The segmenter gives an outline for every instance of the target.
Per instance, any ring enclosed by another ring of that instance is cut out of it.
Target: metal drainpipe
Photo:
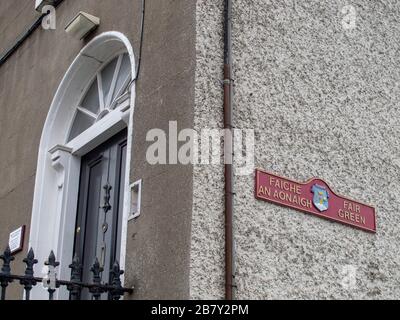
[[[224,80],[223,84],[224,96],[224,129],[231,132],[230,138],[225,135],[225,214],[225,300],[233,300],[234,296],[234,289],[235,285],[234,280],[234,255],[233,232],[233,156],[233,137],[232,114],[232,66],[232,44],[231,40],[232,30],[232,23],[231,19],[232,15],[232,0],[225,0],[224,27]]]

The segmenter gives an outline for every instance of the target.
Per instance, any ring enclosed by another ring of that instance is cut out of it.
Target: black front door
[[[113,263],[119,258],[123,203],[123,197],[126,154],[126,129],[82,158],[80,184],[75,241],[74,250],[83,264],[82,279],[83,283],[92,283],[92,274],[90,270],[97,258],[103,270],[102,275],[102,283],[109,283],[109,274]],[[90,294],[86,288],[82,293],[81,299],[90,299]]]

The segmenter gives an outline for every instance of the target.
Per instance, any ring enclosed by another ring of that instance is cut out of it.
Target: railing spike
[[[100,265],[100,264],[97,257],[94,263],[90,270],[93,274],[93,284],[96,285],[101,285],[101,274],[104,270]],[[90,289],[91,294],[92,293],[94,301],[95,300],[99,300],[101,296],[102,293],[104,293],[104,289],[103,291],[100,287],[96,287],[96,286]]]
[[[2,255],[0,255],[0,259],[3,260],[3,266],[1,270],[3,274],[10,274],[11,270],[10,263],[15,260],[15,257],[12,256],[11,250],[9,244]]]
[[[49,296],[49,300],[53,300],[54,298],[54,294],[57,288],[58,288],[57,277],[56,269],[60,264],[60,263],[56,261],[55,253],[52,250],[49,256],[48,261],[45,262],[45,264],[49,269],[47,278],[44,284],[47,289],[48,287]]]
[[[15,259],[12,255],[11,250],[9,244],[2,255],[0,255],[0,259],[3,260],[3,264],[0,275],[0,284],[2,288],[1,296],[1,300],[5,300],[6,292],[6,290],[9,284],[13,282],[13,280],[9,277],[11,273],[11,262],[15,260]]]
[[[119,261],[115,261],[112,267],[112,269],[110,273],[111,279],[111,285],[115,288],[110,292],[111,294],[111,299],[114,300],[120,300],[120,297],[123,296],[124,292],[122,286],[121,277],[124,273],[125,272],[120,269]]]
[[[28,259],[33,260],[35,255],[34,256],[34,252],[33,248],[30,248],[30,249],[27,256]]]
[[[97,281],[95,282],[100,283],[101,279],[100,273],[104,271],[104,270],[100,265],[98,258],[96,258],[94,263],[90,270],[93,274],[94,275],[93,278]]]
[[[56,257],[53,250],[52,250],[49,256],[48,260],[45,264],[45,265],[50,266],[56,267],[59,266],[59,262],[56,261]]]
[[[72,271],[72,275],[71,279],[74,281],[80,281],[81,279],[82,264],[81,265],[80,260],[77,254],[75,254],[71,265],[70,263],[69,267]]]
[[[37,282],[34,278],[34,265],[38,263],[38,261],[35,257],[32,247],[29,251],[27,257],[22,261],[26,264],[25,277],[24,279],[20,280],[20,284],[24,285],[24,287],[26,294],[26,300],[30,300],[30,291],[32,290],[33,286],[37,286]]]
[[[83,267],[81,263],[80,262],[79,256],[75,253],[73,260],[69,267],[71,270],[71,284],[66,287],[70,291],[71,295],[71,300],[79,300],[80,298],[81,291],[82,289],[80,284],[79,284],[81,280]]]

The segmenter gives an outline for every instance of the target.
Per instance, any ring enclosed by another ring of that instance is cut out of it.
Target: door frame
[[[135,82],[130,89],[130,94],[124,102],[123,107],[102,119],[79,136],[68,143],[65,143],[71,121],[74,115],[71,106],[75,104],[81,93],[82,89],[102,66],[102,62],[123,51],[127,52],[131,61],[131,77],[134,78],[136,74],[133,49],[127,37],[120,32],[106,32],[96,37],[82,49],[66,73],[56,93],[50,108],[43,130],[39,150],[29,244],[35,251],[39,263],[34,267],[37,274],[44,273],[43,266],[51,250],[55,252],[57,259],[60,263],[58,278],[68,280],[70,276],[69,265],[72,261],[81,164],[81,157],[106,141],[125,128],[128,128],[127,139],[127,153],[122,224],[120,264],[123,269],[125,265],[127,226],[130,208],[130,190],[129,186],[131,155],[133,139],[133,120],[135,97]],[[32,292],[32,299],[47,299],[47,293],[45,289],[38,286]],[[68,299],[68,291],[58,290],[56,299]]]

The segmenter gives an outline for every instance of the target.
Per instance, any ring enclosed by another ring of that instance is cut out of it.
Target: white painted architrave
[[[60,264],[58,275],[60,279],[66,280],[70,279],[70,271],[68,267],[72,260],[78,195],[81,157],[101,144],[123,129],[128,127],[127,157],[126,164],[120,263],[123,269],[125,266],[127,224],[130,208],[130,190],[129,186],[131,155],[133,134],[133,120],[135,97],[135,83],[130,89],[130,96],[128,101],[122,102],[118,109],[99,121],[79,136],[66,144],[70,125],[73,119],[76,107],[82,94],[82,90],[98,71],[104,62],[122,51],[126,51],[129,55],[131,64],[131,79],[135,77],[136,73],[133,49],[127,37],[118,32],[107,32],[98,36],[83,48],[66,73],[53,99],[43,130],[39,149],[29,244],[35,251],[36,257],[39,261],[35,268],[35,273],[39,276],[43,271],[43,266],[51,250],[53,249]],[[48,299],[47,291],[38,285],[32,292],[32,299]],[[68,293],[64,290],[59,290],[57,299],[68,299]]]

